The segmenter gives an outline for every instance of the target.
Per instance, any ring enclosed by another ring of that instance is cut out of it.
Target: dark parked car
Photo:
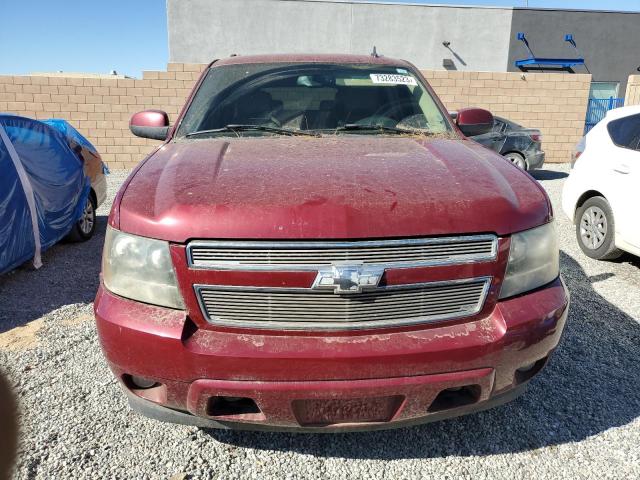
[[[486,109],[463,109],[454,123],[420,72],[408,62],[368,56],[291,55],[234,57],[214,62],[205,70],[176,125],[170,128],[166,113],[155,110],[134,114],[129,127],[139,136],[165,139],[165,144],[145,159],[117,194],[107,228],[100,289],[94,306],[101,348],[134,409],[154,418],[181,423],[225,428],[333,430],[376,429],[426,422],[480,410],[514,399],[543,368],[561,338],[568,310],[568,296],[559,274],[559,249],[549,200],[541,185],[494,153],[465,137],[491,130],[494,118]]]
[[[481,135],[469,137],[474,140],[497,152],[519,167],[525,170],[531,170],[541,168],[544,162],[545,154],[541,147],[541,132],[538,130],[524,127],[509,120],[499,117],[494,117],[494,124],[493,129],[489,132]]]

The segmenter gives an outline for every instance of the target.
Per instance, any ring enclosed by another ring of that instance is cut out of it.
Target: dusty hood
[[[123,195],[119,214],[121,230],[140,235],[180,242],[195,238],[306,239],[340,239],[398,237],[491,232],[506,234],[540,225],[546,221],[549,214],[546,196],[534,180],[495,154],[468,140],[433,139],[346,135],[332,138],[284,137],[197,140],[169,143],[156,152],[134,176]]]

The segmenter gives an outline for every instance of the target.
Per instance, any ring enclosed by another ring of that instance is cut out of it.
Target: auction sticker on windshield
[[[370,78],[374,84],[381,84],[404,85],[408,85],[417,86],[417,82],[415,78],[411,76],[406,75],[394,74],[370,74]]]

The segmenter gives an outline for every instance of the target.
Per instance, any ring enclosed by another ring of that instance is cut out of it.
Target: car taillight
[[[534,133],[536,134],[531,134],[530,137],[534,142],[541,142],[542,136],[540,133]]]

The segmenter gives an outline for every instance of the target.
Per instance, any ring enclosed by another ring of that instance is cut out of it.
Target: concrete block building
[[[251,54],[285,52],[334,53],[370,53],[375,45],[381,54],[410,60],[421,69],[502,72],[519,71],[515,61],[529,57],[530,53],[516,35],[523,32],[535,57],[551,58],[585,58],[584,66],[574,66],[575,73],[592,73],[592,96],[604,98],[624,96],[628,76],[636,72],[640,65],[640,12],[623,12],[412,4],[378,1],[336,0],[167,0],[170,63],[203,63],[232,54]],[[567,33],[573,36],[575,47],[564,39]]]

